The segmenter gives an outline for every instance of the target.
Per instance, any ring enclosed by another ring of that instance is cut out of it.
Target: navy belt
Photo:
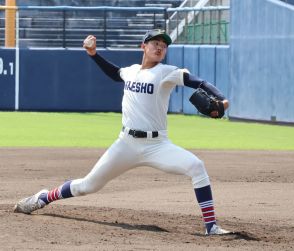
[[[146,131],[137,130],[129,129],[128,134],[134,137],[135,138],[147,138],[148,134]],[[158,131],[152,131],[152,138],[155,138],[159,136],[159,135]],[[123,125],[122,132],[123,130],[124,132],[125,128]]]

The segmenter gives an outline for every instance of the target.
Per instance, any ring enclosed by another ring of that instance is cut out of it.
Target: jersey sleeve
[[[174,86],[178,85],[180,86],[184,86],[184,72],[188,73],[190,72],[186,69],[175,68],[163,78],[162,82],[165,84],[174,85]]]
[[[120,76],[123,81],[125,81],[125,78],[128,67],[123,67],[125,68],[120,68],[119,73]]]
[[[132,65],[128,67],[126,67],[120,68],[119,72],[120,76],[123,81],[126,81],[127,76],[130,76],[133,72],[137,71],[137,69],[141,66],[137,64],[133,64],[135,65]]]

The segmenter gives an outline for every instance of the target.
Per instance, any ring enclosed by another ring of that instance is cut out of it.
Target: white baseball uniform
[[[141,65],[136,64],[123,68],[119,68],[96,53],[92,58],[96,63],[113,81],[124,82],[124,94],[122,104],[122,122],[123,126],[118,138],[98,161],[92,170],[84,178],[66,182],[59,187],[49,190],[44,189],[34,195],[19,201],[14,207],[14,211],[28,214],[56,200],[93,193],[99,190],[109,181],[130,169],[141,166],[149,166],[167,172],[178,174],[184,174],[191,177],[197,201],[201,209],[206,229],[206,234],[226,234],[230,232],[220,228],[216,223],[212,193],[209,179],[203,162],[190,152],[174,144],[168,139],[167,130],[167,114],[170,95],[173,89],[177,85],[195,88],[202,88],[220,99],[224,100],[223,94],[211,84],[187,73],[182,69],[170,65],[158,64],[151,68],[141,70]],[[143,39],[144,44],[152,40],[163,40],[167,46],[163,46],[158,43],[158,47],[165,48],[172,42],[170,37],[162,30],[156,29],[147,32]]]
[[[141,65],[135,64],[125,68],[120,68],[120,75],[124,82],[124,94],[122,104],[122,118],[123,130],[120,132],[119,137],[98,161],[90,173],[81,179],[73,180],[71,184],[71,191],[73,196],[77,196],[96,192],[100,189],[109,181],[130,169],[141,166],[149,166],[167,172],[187,175],[191,177],[194,188],[199,188],[210,185],[209,178],[205,169],[203,162],[192,153],[180,147],[175,145],[168,139],[167,130],[167,113],[170,95],[174,87],[177,85],[183,86],[183,74],[185,70],[169,65],[159,63],[151,69],[141,69]],[[129,134],[129,130],[138,130],[147,132],[147,138],[136,138]],[[152,131],[158,131],[158,137],[152,137]]]

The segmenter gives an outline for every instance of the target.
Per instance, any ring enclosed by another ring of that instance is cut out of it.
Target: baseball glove
[[[224,106],[222,101],[211,95],[210,95],[204,90],[200,88],[197,88],[196,90],[189,99],[190,102],[195,106],[198,111],[204,115],[214,118],[222,118],[224,115]],[[218,116],[213,116],[212,117],[211,112],[216,111],[218,112]]]

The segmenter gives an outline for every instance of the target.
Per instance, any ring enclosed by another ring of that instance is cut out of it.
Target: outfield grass
[[[0,112],[0,147],[108,147],[116,139],[121,128],[121,114],[115,113],[47,113],[25,112]],[[232,122],[224,119],[220,120],[209,119],[196,116],[178,115],[168,115],[169,135],[170,139],[175,143],[185,148],[212,149],[241,149],[264,150],[294,150],[294,127],[240,122]]]

